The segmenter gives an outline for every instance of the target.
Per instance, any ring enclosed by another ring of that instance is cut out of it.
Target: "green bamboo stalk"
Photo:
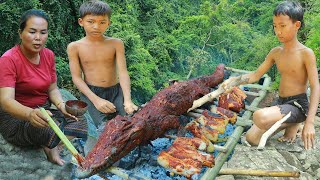
[[[244,128],[240,126],[237,126],[233,133],[229,138],[224,147],[226,147],[227,151],[228,152],[219,152],[219,153],[215,161],[216,163],[214,167],[213,168],[209,168],[201,178],[201,180],[206,180],[215,179],[224,163],[235,147],[242,134],[244,130]]]
[[[72,155],[76,157],[79,156],[79,153],[75,148],[64,134],[56,124],[44,108],[40,107],[40,109],[43,115],[45,115],[47,117],[49,126],[51,127],[61,140],[65,145],[67,148],[72,154]]]

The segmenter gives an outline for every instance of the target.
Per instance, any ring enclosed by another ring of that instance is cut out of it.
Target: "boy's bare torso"
[[[279,90],[279,96],[284,97],[292,96],[297,95],[303,93],[305,93],[307,88],[308,76],[305,64],[304,53],[308,53],[306,47],[304,46],[300,46],[294,49],[286,50],[282,47],[279,47],[275,50],[273,58],[277,67],[278,71],[279,71],[281,76]]]
[[[84,80],[87,84],[100,87],[108,87],[113,86],[118,83],[116,68],[116,47],[114,46],[115,40],[111,38],[107,38],[102,42],[89,42],[84,38],[76,42],[77,46],[78,54],[81,68],[84,74]]]

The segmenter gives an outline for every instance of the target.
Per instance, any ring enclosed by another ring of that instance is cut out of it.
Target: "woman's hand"
[[[41,128],[44,128],[49,126],[48,121],[49,120],[45,117],[46,116],[42,114],[39,108],[35,108],[37,109],[34,109],[30,112],[28,116],[28,120],[33,126]],[[51,112],[47,110],[48,113],[51,117],[52,115],[52,113]]]
[[[65,102],[60,102],[57,106],[58,109],[66,116],[70,118],[74,119],[78,121],[78,118],[75,116],[67,112],[65,106]]]

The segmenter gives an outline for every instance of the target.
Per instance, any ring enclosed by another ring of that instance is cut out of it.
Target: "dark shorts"
[[[41,128],[35,127],[28,121],[20,120],[14,117],[0,109],[0,132],[5,140],[12,144],[22,147],[33,147],[37,148],[40,147],[45,146],[52,149],[58,145],[60,141],[60,139],[50,127],[45,128]],[[70,136],[81,138],[87,138],[87,124],[85,120],[79,121],[74,120],[69,118],[65,118],[63,114],[59,111],[55,109],[49,109],[51,103],[47,102],[43,107],[48,110],[53,114],[52,118],[59,127],[64,133],[65,135]]]
[[[94,93],[101,98],[109,101],[115,105],[117,111],[115,113],[107,114],[103,113],[96,109],[96,108],[90,100],[83,94],[80,95],[80,99],[88,104],[88,111],[93,120],[96,127],[97,128],[104,122],[113,118],[117,115],[123,115],[123,117],[126,113],[124,109],[123,103],[124,103],[123,93],[119,83],[115,85],[110,87],[104,88],[106,87],[100,87],[89,85],[88,86],[93,93]]]
[[[305,93],[294,96],[286,97],[285,98],[281,97],[279,97],[277,106],[280,108],[281,114],[285,115],[289,113],[291,110],[291,115],[286,121],[286,123],[299,123],[305,121],[305,120],[307,116],[309,104],[307,95]]]

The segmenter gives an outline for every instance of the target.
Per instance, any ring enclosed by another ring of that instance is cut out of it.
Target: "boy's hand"
[[[106,114],[111,113],[112,113],[116,112],[116,108],[114,104],[107,100],[100,98],[98,100],[94,102],[95,107],[101,112]]]
[[[304,122],[306,123],[305,124],[303,128],[302,135],[302,141],[303,139],[305,149],[308,150],[312,148],[315,148],[315,131],[313,123]]]
[[[128,102],[124,103],[124,110],[125,110],[127,114],[131,114],[135,111],[139,109],[138,108],[133,102]]]
[[[236,77],[230,77],[230,78],[226,80],[222,83],[220,85],[221,89],[222,88],[227,92],[231,90],[233,86],[233,84],[232,86],[233,82],[238,78]]]

